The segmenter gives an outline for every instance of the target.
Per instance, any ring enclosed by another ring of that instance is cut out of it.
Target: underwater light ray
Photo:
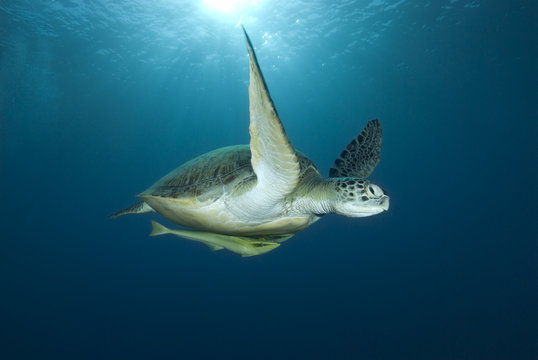
[[[258,5],[260,1],[258,0],[202,0],[203,7],[207,10],[217,13],[224,14],[229,14],[244,11],[249,9]]]

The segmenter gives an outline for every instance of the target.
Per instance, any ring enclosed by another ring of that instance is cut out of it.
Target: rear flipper
[[[116,218],[120,216],[131,214],[142,214],[155,211],[146,203],[144,202],[139,202],[137,203],[117,212],[109,216],[109,218]]]

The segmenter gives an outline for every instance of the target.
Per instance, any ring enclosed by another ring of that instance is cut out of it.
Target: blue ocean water
[[[441,1],[375,0],[309,1],[63,0],[0,0],[0,357],[4,359],[47,358],[304,359],[538,359],[538,174],[537,8],[533,1],[446,0]],[[179,164],[217,147],[248,142],[248,57],[239,21],[248,29],[277,109],[294,147],[309,155],[325,175],[340,152],[371,118],[380,118],[384,132],[382,160],[370,178],[389,192],[392,207],[386,213],[356,220],[330,214],[268,254],[247,259],[226,251],[212,252],[203,245],[171,236],[150,238],[150,219],[163,220],[157,215],[129,216],[110,221],[106,216],[136,201],[135,196]]]

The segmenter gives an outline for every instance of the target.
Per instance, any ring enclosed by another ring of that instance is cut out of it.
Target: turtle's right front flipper
[[[109,216],[109,218],[114,218],[125,215],[132,214],[142,214],[155,211],[146,203],[144,202],[139,202],[137,203],[117,212]]]
[[[377,118],[368,122],[366,126],[356,138],[351,141],[336,160],[330,171],[329,177],[355,177],[365,179],[370,175],[380,161],[380,154],[382,142],[382,133],[381,124]]]

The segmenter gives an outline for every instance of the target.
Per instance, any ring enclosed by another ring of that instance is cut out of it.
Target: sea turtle
[[[153,221],[153,236],[167,233],[204,243],[214,250],[225,248],[245,256],[258,255],[272,250],[295,233],[304,229],[319,219],[323,214],[332,213],[352,217],[370,216],[389,209],[389,198],[384,190],[366,179],[379,162],[382,137],[380,122],[376,119],[369,121],[363,130],[341,153],[330,170],[329,177],[324,179],[312,161],[292,146],[280,120],[259,67],[253,46],[247,33],[243,27],[249,55],[250,81],[249,87],[250,145],[240,145],[221,148],[194,158],[166,175],[138,196],[142,201],[116,213],[110,217],[155,211],[174,223],[197,230],[171,230]]]

